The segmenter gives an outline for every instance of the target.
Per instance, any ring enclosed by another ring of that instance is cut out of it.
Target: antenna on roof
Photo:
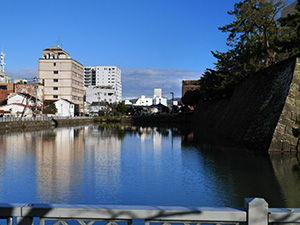
[[[60,37],[58,37],[57,43],[57,47],[62,48],[63,45],[60,39]]]

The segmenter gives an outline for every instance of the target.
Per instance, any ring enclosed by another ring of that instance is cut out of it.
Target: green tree
[[[227,52],[212,51],[213,56],[217,59],[214,69],[207,69],[201,81],[203,83],[201,90],[207,95],[214,94],[220,91],[226,93],[232,92],[235,84],[250,73],[270,65],[281,59],[278,55],[278,43],[280,43],[281,36],[285,34],[285,32],[280,25],[278,18],[281,9],[285,6],[285,2],[282,0],[244,0],[235,4],[233,10],[227,13],[234,16],[234,21],[229,24],[218,28],[223,32],[229,33],[226,43],[229,49]]]
[[[125,104],[123,103],[125,102],[119,102],[117,106],[117,110],[119,113],[123,113],[122,114],[127,112],[127,108]]]
[[[56,114],[57,113],[57,109],[54,103],[51,103],[49,104],[45,107],[44,112],[46,114]]]
[[[284,32],[282,32],[282,37],[278,44],[280,46],[278,50],[284,53],[287,53],[286,56],[287,57],[300,53],[300,4],[300,0],[298,0],[296,6],[295,10],[291,15],[290,13],[287,17],[281,18],[279,20]]]
[[[188,90],[190,91],[187,91],[184,95],[181,100],[183,105],[188,106],[196,106],[196,105],[200,98],[200,91],[198,90],[193,90],[195,91]]]
[[[231,65],[241,69],[246,69],[246,71],[258,70],[259,68],[264,67],[276,62],[276,48],[275,41],[280,38],[281,28],[278,18],[281,9],[285,6],[285,2],[282,0],[245,0],[236,4],[233,11],[228,12],[229,15],[234,15],[235,17],[234,22],[219,28],[223,32],[229,32],[226,45],[233,48],[226,53],[225,57],[230,59],[232,61]],[[214,56],[225,56],[217,52]],[[223,65],[217,64],[217,68]]]

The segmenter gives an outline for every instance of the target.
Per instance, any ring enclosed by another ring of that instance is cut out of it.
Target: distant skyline
[[[5,52],[5,67],[6,75],[12,78],[32,78],[38,75],[38,60],[42,55],[43,49],[56,46],[59,39],[63,45],[63,49],[71,55],[71,57],[85,66],[116,66],[122,70],[123,99],[133,98],[141,95],[152,96],[155,88],[162,88],[164,96],[170,98],[170,91],[174,92],[176,97],[181,97],[181,79],[199,79],[206,68],[213,68],[215,60],[210,51],[227,51],[226,40],[228,34],[220,32],[217,28],[233,21],[234,17],[227,14],[239,0],[214,0],[210,1],[192,0],[132,0],[128,1],[122,0],[95,0],[81,1],[77,0],[69,1],[39,1],[35,0],[29,1],[16,0],[1,2],[0,21],[1,19],[0,51]]]

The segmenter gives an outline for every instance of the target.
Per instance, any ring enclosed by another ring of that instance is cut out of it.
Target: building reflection
[[[96,192],[96,199],[100,202],[110,203],[111,202],[117,202],[117,194],[120,190],[120,184],[119,186],[121,170],[120,169],[121,148],[121,144],[120,131],[118,127],[104,127],[95,125],[87,127],[87,133],[85,136],[85,153],[86,155],[84,165],[86,166],[84,170],[85,172],[85,180],[91,183],[88,185],[94,189],[90,191]]]
[[[92,189],[90,191],[98,193],[95,197],[101,199],[105,198],[104,193],[117,191],[120,172],[120,153],[121,143],[116,133],[109,129],[103,129],[97,126],[90,126],[86,127],[76,127],[57,129],[54,131],[42,132],[38,140],[36,151],[37,165],[37,187],[40,198],[44,202],[51,202],[52,198],[61,203],[69,202],[69,198],[72,198],[73,202],[84,203],[90,202],[84,195],[90,192],[85,190],[87,186]],[[85,182],[89,182],[88,186]]]
[[[61,202],[67,202],[68,196],[73,196],[72,192],[75,188],[81,185],[81,181],[83,176],[82,172],[84,148],[84,128],[80,127],[71,127],[69,128],[57,129],[53,131],[46,131],[40,132],[40,136],[36,137],[37,142],[36,147],[36,164],[37,190],[39,195],[43,202],[51,202],[52,199],[57,199]]]

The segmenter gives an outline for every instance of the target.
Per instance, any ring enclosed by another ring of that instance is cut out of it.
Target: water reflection
[[[60,128],[53,130],[8,134],[0,136],[1,149],[0,154],[0,176],[1,180],[0,191],[0,201],[5,202],[81,203],[93,204],[168,205],[237,206],[241,207],[245,197],[263,197],[268,201],[271,207],[283,207],[298,204],[292,199],[299,197],[299,168],[293,159],[280,159],[263,155],[256,155],[241,149],[227,148],[214,145],[208,139],[189,130],[172,127],[146,127],[138,126],[106,127],[93,124],[88,126],[65,128]],[[295,187],[291,194],[289,185]],[[286,184],[288,179],[290,183]]]
[[[274,154],[270,154],[270,156],[275,173],[287,203],[288,207],[295,207],[300,208],[300,167],[299,160],[295,154],[296,153],[290,153],[292,154],[287,153],[283,154],[277,153],[272,153]]]
[[[60,202],[68,202],[70,196],[77,194],[74,190],[74,186],[82,190],[81,182],[77,182],[78,178],[83,177],[83,161],[84,139],[82,138],[84,133],[84,128],[60,128],[54,131],[50,131],[40,132],[40,134],[36,136],[37,144],[35,147],[36,155],[36,169],[37,189],[38,195],[43,202],[50,202],[55,199]]]

